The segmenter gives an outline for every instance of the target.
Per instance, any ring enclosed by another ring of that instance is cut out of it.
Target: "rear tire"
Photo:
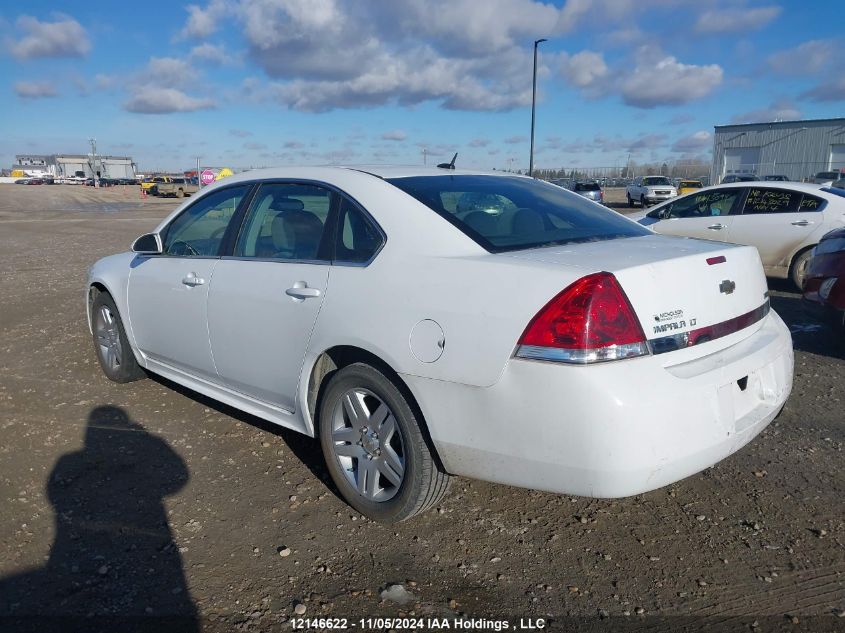
[[[441,500],[447,491],[450,477],[439,468],[427,444],[421,428],[421,423],[407,399],[390,379],[370,365],[356,363],[339,370],[330,378],[320,405],[318,422],[320,441],[327,467],[335,484],[347,502],[360,513],[373,520],[386,523],[400,522],[427,510]]]
[[[812,249],[808,249],[798,254],[795,258],[794,258],[789,271],[790,278],[800,293],[803,291],[803,285],[806,274],[807,265],[812,255]]]
[[[96,354],[102,370],[109,380],[119,383],[127,383],[146,377],[145,373],[137,362],[125,332],[118,310],[112,297],[106,292],[100,292],[93,301],[91,310],[93,339]]]

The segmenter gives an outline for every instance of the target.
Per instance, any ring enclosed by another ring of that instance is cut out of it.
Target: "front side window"
[[[341,203],[339,213],[337,241],[335,247],[335,260],[340,263],[365,263],[372,259],[384,242],[383,237],[370,220],[351,202],[343,197]]]
[[[739,194],[739,189],[720,189],[688,195],[672,203],[659,211],[662,218],[697,218],[729,215]]]
[[[235,256],[276,259],[313,261],[330,259],[323,239],[334,193],[317,185],[286,183],[269,183],[261,186],[253,201],[235,248]]]
[[[466,175],[439,175],[388,179],[390,183],[419,201],[443,217],[490,252],[500,252],[562,244],[650,235],[649,230],[621,217],[614,212],[600,207],[578,195],[544,182],[526,178],[506,176]]]
[[[241,201],[248,191],[250,185],[242,185],[228,188],[208,194],[199,199],[173,220],[167,229],[164,238],[164,254],[174,256],[217,256],[227,227]]]

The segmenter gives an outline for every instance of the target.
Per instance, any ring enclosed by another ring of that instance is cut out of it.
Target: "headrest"
[[[298,199],[294,199],[286,197],[279,198],[275,198],[270,205],[269,208],[276,211],[295,211],[304,209],[304,205],[302,201]]]

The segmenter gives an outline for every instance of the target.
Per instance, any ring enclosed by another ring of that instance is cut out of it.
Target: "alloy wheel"
[[[382,399],[367,389],[354,388],[345,392],[335,405],[332,415],[331,447],[347,481],[358,493],[369,501],[382,502],[390,500],[399,492],[405,473],[405,447],[400,427],[392,411]]]
[[[104,365],[114,372],[122,365],[123,353],[118,321],[114,314],[107,305],[101,305],[97,313],[95,328],[97,350]]]

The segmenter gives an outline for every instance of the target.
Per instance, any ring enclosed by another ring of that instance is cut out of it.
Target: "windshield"
[[[573,193],[541,181],[526,178],[501,176],[465,175],[448,176],[444,175],[388,179],[390,183],[418,200],[443,217],[490,252],[501,252],[577,242],[594,241],[648,235],[650,231]]]
[[[643,179],[643,185],[648,186],[668,186],[672,184],[667,177],[647,177]]]
[[[600,186],[596,183],[576,183],[574,189],[576,191],[600,191]]]

